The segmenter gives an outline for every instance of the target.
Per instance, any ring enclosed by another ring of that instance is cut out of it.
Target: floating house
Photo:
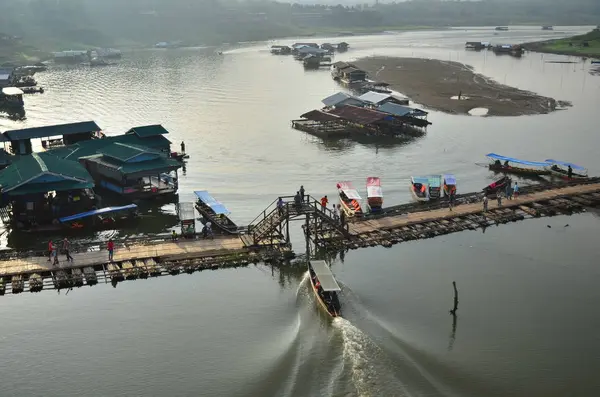
[[[398,136],[402,135],[415,136],[423,135],[425,129],[430,123],[422,117],[427,114],[415,112],[409,108],[402,112],[398,109],[396,114],[375,109],[348,105],[344,105],[327,111],[323,110],[314,110],[301,115],[301,119],[292,121],[293,128],[324,138],[341,137],[350,137],[359,135],[378,136]]]
[[[390,102],[387,102],[377,107],[377,110],[382,112],[391,114],[397,117],[398,120],[406,122],[407,124],[419,127],[426,127],[431,124],[429,121],[427,121],[428,112],[418,109]]]
[[[336,48],[338,52],[346,52],[348,50],[349,46],[349,44],[345,42],[342,42],[337,44]]]
[[[173,195],[177,192],[178,186],[177,170],[182,167],[181,163],[168,157],[164,153],[142,146],[118,142],[114,142],[97,150],[95,155],[84,156],[79,160],[93,177],[98,186],[133,200],[145,199],[153,197]]]
[[[492,49],[495,54],[499,55],[506,54],[514,56],[519,57],[524,53],[524,49],[521,45],[503,44],[501,45],[495,45]]]
[[[332,65],[332,71],[331,71],[333,79],[341,82],[348,85],[351,85],[359,83],[364,83],[367,78],[367,73],[352,64],[344,62],[337,62]]]
[[[23,98],[24,92],[20,88],[14,87],[5,87],[0,89],[0,106],[5,107],[16,107],[21,108],[24,106],[24,102]]]
[[[271,54],[278,55],[288,55],[292,53],[292,48],[288,46],[277,45],[273,45],[270,50]]]
[[[333,108],[340,107],[348,105],[361,106],[365,106],[365,102],[354,96],[343,92],[339,92],[326,98],[321,101],[325,106],[327,108]]]
[[[323,57],[328,54],[328,51],[322,49],[309,46],[302,46],[295,49],[294,55],[296,59],[301,60],[308,56],[319,57]]]
[[[9,87],[13,85],[14,75],[14,69],[12,68],[0,68],[0,89],[5,87]]]
[[[64,160],[47,153],[33,153],[18,158],[9,166],[0,172],[1,198],[1,205],[0,212],[3,222],[11,224],[17,228],[28,229],[46,224],[51,224],[61,217],[92,209],[96,203],[96,198],[92,190],[94,182],[91,176],[82,165],[74,161]]]
[[[388,93],[383,93],[370,91],[358,97],[358,99],[370,106],[376,107],[381,105],[385,103],[395,103],[401,105],[409,105],[409,101],[408,98],[396,96]]]
[[[54,60],[54,62],[59,63],[79,63],[87,60],[88,56],[88,50],[67,50],[69,51],[54,52],[52,53]]]
[[[490,47],[492,45],[488,42],[466,42],[465,47],[465,49],[469,50],[473,50],[477,51],[485,49]]]
[[[32,139],[41,139],[43,148],[48,149],[54,147],[74,144],[83,141],[99,138],[103,136],[101,129],[95,122],[91,121],[73,123],[29,128],[17,130],[9,130],[4,132],[5,141],[9,142],[11,152],[16,155],[27,155],[33,153],[32,144]]]

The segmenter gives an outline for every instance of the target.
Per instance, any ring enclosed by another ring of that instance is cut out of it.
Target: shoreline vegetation
[[[526,43],[522,45],[526,50],[543,53],[572,56],[576,56],[588,58],[595,58],[600,59],[600,26],[592,31],[582,35],[574,36],[561,39],[556,39],[536,42]]]
[[[472,109],[487,109],[487,116],[512,116],[545,114],[556,110],[560,107],[568,106],[568,102],[562,102],[530,92],[498,83],[491,79],[480,74],[475,73],[472,68],[461,63],[429,59],[411,58],[369,57],[353,62],[357,67],[366,71],[371,78],[389,83],[392,89],[401,93],[425,107],[453,114],[460,114],[467,115]]]

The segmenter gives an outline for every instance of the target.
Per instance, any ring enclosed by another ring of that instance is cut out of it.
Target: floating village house
[[[11,224],[18,228],[28,228],[50,225],[61,216],[66,216],[92,209],[96,202],[96,198],[92,190],[94,182],[91,176],[82,165],[76,162],[58,158],[48,153],[35,153],[20,157],[9,166],[0,172],[1,198],[0,215],[4,223]]]
[[[409,105],[409,99],[404,97],[400,97],[387,93],[382,93],[370,91],[358,97],[359,100],[365,103],[367,107],[371,107],[376,108],[381,105],[385,103],[395,103],[401,105]]]
[[[346,105],[363,106],[366,104],[363,101],[352,95],[343,92],[339,92],[332,95],[320,101],[325,105],[326,109],[332,109],[337,107],[341,107]]]
[[[275,55],[288,55],[292,53],[292,48],[288,46],[278,45],[273,45],[270,52]]]
[[[25,155],[33,153],[32,139],[41,139],[42,148],[47,149],[58,146],[69,145],[84,141],[103,137],[102,136],[101,128],[93,121],[80,122],[65,124],[5,131],[3,134],[9,143],[11,152],[16,155]]]
[[[334,80],[350,85],[358,83],[364,83],[367,78],[367,73],[352,64],[344,62],[337,62],[332,65],[332,69],[331,73]]]
[[[14,68],[0,68],[0,88],[9,87],[13,85],[14,72]]]

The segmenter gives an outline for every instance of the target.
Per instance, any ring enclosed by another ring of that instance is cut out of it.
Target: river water
[[[79,395],[327,396],[594,396],[600,388],[600,337],[598,243],[600,223],[597,212],[535,220],[383,248],[370,248],[349,252],[333,261],[332,268],[342,286],[343,319],[329,320],[316,309],[303,267],[275,268],[264,265],[133,282],[63,291],[0,298],[3,391],[8,395],[72,396]],[[545,62],[569,58],[530,53],[519,59],[463,50],[464,41],[521,42],[585,32],[587,28],[555,28],[555,32],[542,32],[536,28],[514,28],[495,37],[492,29],[478,28],[348,37],[352,49],[335,60],[346,60],[371,55],[417,56],[464,62],[497,81],[573,103],[573,107],[546,115],[505,118],[486,118],[430,112],[427,136],[410,142],[325,142],[291,129],[289,121],[320,105],[321,99],[340,90],[327,71],[305,71],[296,60],[269,55],[267,42],[230,47],[140,51],[126,54],[118,65],[102,68],[58,67],[36,76],[47,91],[44,95],[26,97],[27,120],[18,123],[0,117],[0,130],[93,119],[108,133],[122,133],[133,126],[162,122],[174,143],[184,140],[191,156],[180,182],[180,201],[193,201],[193,189],[207,189],[228,206],[238,224],[247,223],[278,195],[294,193],[302,183],[310,194],[335,196],[335,182],[352,179],[361,191],[367,176],[381,176],[387,206],[409,201],[408,180],[412,174],[455,172],[462,192],[480,189],[494,177],[477,164],[490,151],[536,160],[556,158],[583,163],[596,175],[600,173],[599,134],[600,77],[590,75],[590,63],[562,64]],[[452,304],[452,280],[457,282],[461,300],[456,321],[447,313]],[[133,232],[165,229],[173,225],[173,217]],[[292,239],[297,253],[302,253],[302,237],[296,228]],[[172,214],[173,205],[161,210]]]

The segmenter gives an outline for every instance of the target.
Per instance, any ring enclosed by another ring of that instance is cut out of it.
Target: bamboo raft
[[[102,282],[116,285],[123,281],[231,267],[238,267],[261,262],[280,263],[294,256],[290,244],[285,241],[274,241],[255,245],[247,235],[237,236],[226,236],[208,240],[193,240],[173,241],[155,240],[143,242],[116,242],[114,261],[109,263],[107,252],[96,245],[83,252],[73,252],[74,262],[63,261],[56,267],[47,261],[47,253],[30,255],[20,252],[3,253],[0,259],[0,295],[56,289],[70,289],[87,285],[91,286]],[[339,227],[309,228],[304,232],[315,245],[328,250],[352,249],[375,246],[389,247],[402,242],[429,238],[465,230],[471,230],[543,216],[566,215],[585,211],[589,207],[600,206],[600,178],[589,181],[522,187],[521,195],[513,200],[503,200],[501,207],[495,200],[489,200],[488,211],[484,213],[480,193],[471,193],[457,196],[456,205],[450,212],[445,201],[407,204],[386,208],[383,213],[354,220],[348,226],[347,234],[339,234]]]

